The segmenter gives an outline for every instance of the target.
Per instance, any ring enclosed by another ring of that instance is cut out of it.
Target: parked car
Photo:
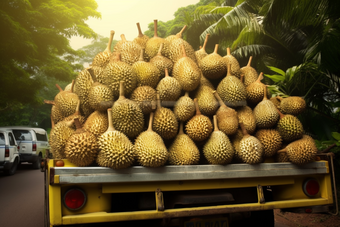
[[[41,163],[41,158],[45,158],[47,150],[49,152],[50,146],[48,140],[48,136],[46,131],[41,128],[22,126],[9,126],[5,127],[0,127],[0,131],[2,129],[11,130],[19,146],[20,162],[27,162],[32,163],[32,167],[39,170]]]
[[[18,148],[17,142],[16,142],[12,132],[11,130],[1,129],[0,132],[0,171],[4,171],[6,175],[13,175],[16,171],[17,167],[20,162],[20,158]]]

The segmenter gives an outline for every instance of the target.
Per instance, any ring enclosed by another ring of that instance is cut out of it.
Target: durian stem
[[[157,92],[156,98],[157,100],[157,109],[160,109],[161,107],[161,102],[159,93]]]
[[[55,105],[55,102],[52,100],[44,100],[45,105],[46,104]]]
[[[189,97],[189,93],[190,92],[186,91],[184,96]]]
[[[119,92],[120,97],[118,98],[122,99],[120,98],[125,98],[124,94],[125,95],[124,81],[120,81]]]
[[[139,62],[140,61],[144,61],[144,48],[142,48],[140,52]]]
[[[239,124],[241,129],[244,136],[249,136],[249,134],[246,129],[243,123],[244,122],[240,122]]]
[[[202,48],[204,49],[202,50],[205,50],[209,36],[211,35],[209,34],[207,34]]]
[[[261,83],[261,81],[263,78],[263,72],[261,72],[256,81],[256,82]]]
[[[121,53],[117,52],[115,55],[114,60],[115,61],[121,61]]]
[[[263,90],[264,93],[263,100],[268,100],[267,95],[267,87],[265,86],[264,85]]]
[[[73,127],[71,126],[75,123],[75,119],[70,119],[72,120],[65,122],[67,127],[70,127],[68,128]],[[81,126],[78,118],[75,118],[77,119],[80,126],[81,129]]]
[[[230,49],[231,48],[227,47],[227,55],[231,55]]]
[[[180,135],[184,134],[183,127],[183,123],[181,120],[180,124],[179,131],[178,135]]]
[[[181,45],[183,57],[187,57],[184,45],[183,44]]]
[[[143,37],[144,35],[142,32],[141,28],[139,23],[135,23],[137,24],[138,32],[139,32],[138,37]]]
[[[251,66],[252,56],[250,56],[247,66],[248,67],[250,67]]]
[[[162,56],[162,53],[161,52],[163,48],[164,44],[165,43],[161,43],[158,51],[157,56]]]
[[[107,109],[108,117],[108,127],[107,131],[113,131],[115,130],[113,126],[112,117],[112,109],[110,108]]]
[[[151,112],[150,115],[149,119],[149,123],[147,131],[153,131],[152,127],[153,121],[154,112]]]
[[[82,128],[80,122],[78,118],[74,118],[74,122],[77,130]]]
[[[75,82],[75,80],[72,80],[71,91],[72,94],[73,92]]]
[[[184,25],[184,26],[179,33],[178,33],[175,35],[179,38],[182,38],[182,35],[185,30],[187,27],[187,25]]]
[[[56,86],[61,93],[63,90],[57,83]]]
[[[52,117],[52,113],[50,116],[51,122],[51,128],[53,129],[55,125]]]
[[[231,73],[231,64],[228,64],[227,67],[227,76],[232,76]]]
[[[122,35],[120,36],[122,41],[125,42],[127,41],[125,35],[124,34],[120,34]]]
[[[280,116],[280,120],[281,119],[285,116],[280,110],[276,108],[276,109]]]
[[[157,30],[157,20],[154,20],[154,37],[158,37]]]
[[[240,76],[240,80],[244,85],[244,74],[241,74]]]
[[[98,82],[97,81],[97,79],[95,75],[94,76],[94,71],[92,67],[91,66],[87,68],[87,70],[90,74],[94,83]]]
[[[200,112],[197,98],[194,99],[194,100],[196,111],[196,115],[201,115],[201,112]]]
[[[111,53],[111,46],[115,32],[112,30],[110,32],[110,36],[109,41],[105,50],[103,51]]]
[[[165,77],[169,76],[168,70],[169,69],[165,68]]]
[[[216,44],[215,46],[214,53],[218,54],[217,53],[218,50],[219,44]]]
[[[80,115],[80,100],[78,100],[75,113],[76,115]]]
[[[277,154],[282,153],[286,153],[287,152],[287,148],[283,148],[285,149],[282,149],[278,151],[277,150]]]
[[[215,89],[213,92],[213,93],[218,102],[219,102],[220,106],[227,106],[225,104]]]
[[[217,118],[215,114],[213,117],[214,129],[214,131],[219,131],[218,125],[217,122]]]

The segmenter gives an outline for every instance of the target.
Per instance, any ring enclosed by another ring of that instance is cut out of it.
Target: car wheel
[[[32,164],[32,168],[35,169],[40,169],[41,165],[41,156],[39,155],[38,159],[33,163]]]
[[[14,162],[11,168],[7,170],[5,170],[5,174],[8,175],[12,175],[16,172],[18,165],[18,159],[17,157],[14,161]]]

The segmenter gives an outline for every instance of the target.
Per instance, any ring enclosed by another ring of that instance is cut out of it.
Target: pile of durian
[[[213,53],[208,54],[205,50],[209,35],[207,35],[203,46],[197,52],[182,37],[185,27],[178,34],[162,38],[157,36],[157,19],[154,23],[155,32],[153,37],[149,38],[141,32],[138,22],[139,35],[132,41],[126,40],[123,34],[111,53],[111,45],[115,31],[110,32],[110,38],[106,49],[95,56],[91,65],[80,72],[76,78],[64,90],[57,85],[59,92],[53,101],[46,102],[52,105],[51,113],[52,127],[49,139],[54,159],[66,159],[78,166],[89,166],[96,165],[118,169],[139,165],[147,167],[156,167],[168,165],[221,164],[238,163],[257,164],[265,161],[290,162],[301,165],[315,160],[317,150],[314,140],[309,136],[304,134],[303,126],[297,117],[306,107],[305,101],[299,97],[290,97],[286,98],[272,97],[266,85],[261,82],[263,76],[251,66],[252,56],[246,66],[241,68],[236,58],[232,56],[228,47],[227,55],[222,57],[218,53],[218,43]]]

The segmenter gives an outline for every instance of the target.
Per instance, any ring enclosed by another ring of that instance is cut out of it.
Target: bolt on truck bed
[[[136,220],[163,220],[163,224],[176,219],[182,221],[180,225],[191,223],[183,221],[196,217],[215,216],[230,218],[230,214],[242,212],[262,211],[266,210],[303,207],[310,208],[323,206],[327,207],[333,205],[333,195],[329,162],[324,160],[312,162],[308,164],[300,166],[289,163],[263,163],[254,165],[244,164],[215,165],[167,166],[156,168],[148,168],[140,166],[134,166],[126,169],[116,170],[104,167],[76,167],[67,160],[63,160],[65,165],[61,167],[55,166],[55,160],[49,160],[46,170],[46,197],[45,225],[49,226],[117,222],[130,222]],[[70,210],[65,202],[66,195],[71,189],[80,189],[85,197],[84,203],[79,210]],[[304,192],[308,178],[318,183],[319,190],[315,194],[307,196]]]

